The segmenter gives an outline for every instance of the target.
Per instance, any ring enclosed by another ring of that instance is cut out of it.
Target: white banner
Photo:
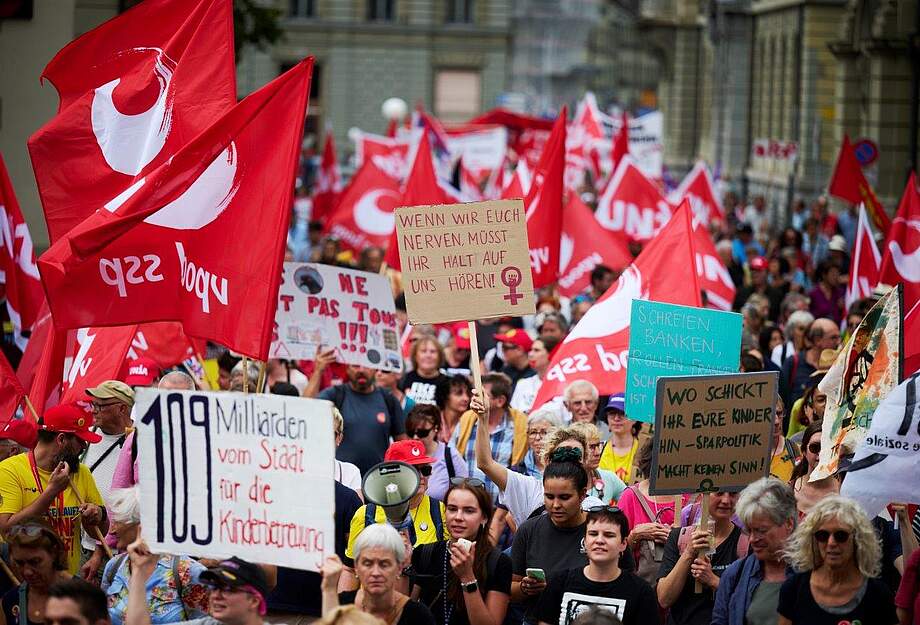
[[[463,132],[454,132],[448,131],[448,146],[450,150],[452,159],[462,158],[464,167],[470,170],[496,170],[504,161],[507,145],[507,132],[505,128],[499,127]]]
[[[630,155],[634,160],[641,171],[650,178],[660,180],[663,176],[663,114],[659,111],[654,111],[629,120],[629,147]],[[612,148],[612,141],[606,140],[598,144],[603,161],[601,167],[606,171],[611,171],[611,166],[609,161]],[[620,116],[611,117],[604,115],[602,119],[605,129],[605,133],[609,136],[615,136],[620,126]]]
[[[334,440],[331,402],[276,395],[162,390],[142,387],[137,394],[133,414],[137,428],[140,487],[142,536],[154,552],[218,558],[237,556],[247,561],[318,571],[325,557],[334,553]]]
[[[381,275],[328,265],[285,262],[279,293],[279,302],[275,318],[275,332],[269,354],[274,358],[312,360],[320,346],[325,350],[335,348],[337,362],[399,372],[402,363],[394,301],[388,280]]]

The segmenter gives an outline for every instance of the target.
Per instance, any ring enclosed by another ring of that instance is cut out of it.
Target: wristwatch
[[[463,587],[464,592],[469,593],[475,593],[478,589],[478,583],[475,579],[471,582],[467,583],[461,583],[462,589]]]

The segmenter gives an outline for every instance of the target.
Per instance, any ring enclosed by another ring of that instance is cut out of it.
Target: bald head
[[[809,329],[808,337],[811,341],[813,348],[819,351],[826,349],[838,349],[840,341],[840,332],[838,326],[833,320],[825,318],[818,318],[813,321]]]
[[[158,388],[166,390],[197,390],[197,386],[193,378],[189,375],[180,371],[173,371],[164,375],[160,380],[158,384]]]

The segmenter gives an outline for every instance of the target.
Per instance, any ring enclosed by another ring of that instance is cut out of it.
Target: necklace
[[[398,608],[398,600],[394,597],[393,605],[388,609],[386,618],[382,619],[389,625],[393,624]],[[360,605],[361,611],[373,615],[373,612],[367,609],[366,602],[366,595],[362,595],[361,606]]]
[[[442,605],[444,613],[443,625],[449,625],[453,610],[453,604],[448,599],[448,565],[450,548],[445,548],[443,563],[442,590]]]

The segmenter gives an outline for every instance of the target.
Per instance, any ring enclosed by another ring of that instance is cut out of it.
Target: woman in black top
[[[3,622],[10,625],[25,623],[36,625],[45,621],[44,615],[49,587],[57,582],[68,580],[72,577],[67,570],[67,557],[64,545],[55,531],[43,521],[31,520],[11,527],[5,537],[10,549],[10,558],[23,581],[20,586],[10,589],[1,599]]]
[[[399,384],[400,389],[417,404],[435,404],[435,396],[438,387],[448,383],[449,379],[441,370],[444,366],[446,361],[443,347],[434,337],[424,336],[415,340],[410,351],[410,359],[412,366],[412,370],[405,374]]]
[[[511,562],[509,557],[493,547],[489,541],[488,529],[493,511],[492,499],[480,479],[453,478],[445,499],[446,521],[452,541],[423,545],[414,550],[412,559],[417,587],[413,595],[429,606],[438,625],[501,625],[506,615],[510,595],[511,579]]]

